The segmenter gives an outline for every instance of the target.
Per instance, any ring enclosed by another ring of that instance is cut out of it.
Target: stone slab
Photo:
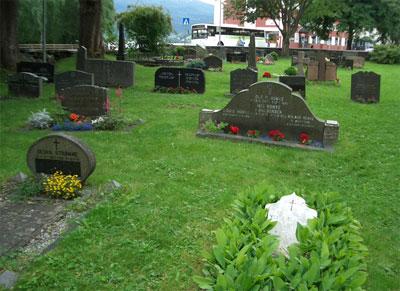
[[[206,65],[207,68],[210,69],[217,69],[222,70],[223,65],[223,61],[222,59],[218,57],[213,55],[206,56],[203,60]]]
[[[305,98],[306,100],[306,86],[305,77],[303,76],[280,76],[279,79],[280,82],[285,84],[289,86],[294,92],[298,92],[304,100]]]

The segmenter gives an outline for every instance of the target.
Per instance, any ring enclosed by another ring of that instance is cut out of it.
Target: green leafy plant
[[[296,75],[297,73],[297,68],[293,66],[292,66],[288,67],[288,68],[284,70],[285,75],[292,76],[292,75]]]
[[[43,177],[39,177],[29,176],[27,179],[22,182],[18,184],[17,184],[15,192],[18,200],[22,200],[31,197],[39,195],[43,191],[42,178]]]
[[[115,130],[122,129],[125,125],[126,127],[127,123],[122,117],[118,116],[101,116],[94,120],[92,120],[92,124],[95,129],[98,130]]]
[[[370,54],[370,60],[378,63],[387,64],[400,64],[400,46],[398,45],[378,45],[380,46],[375,46],[373,51]]]
[[[279,57],[278,53],[274,51],[268,54],[271,55],[275,61],[277,61]]]
[[[185,52],[185,48],[181,46],[177,46],[176,48],[175,46],[175,55],[182,56],[183,56]]]
[[[187,68],[191,68],[206,69],[207,67],[205,63],[203,62],[205,61],[199,60],[192,60],[194,61],[190,61],[186,66]]]
[[[334,194],[312,194],[305,197],[308,205],[318,211],[318,218],[309,221],[307,226],[298,225],[296,236],[299,242],[290,246],[288,258],[277,252],[278,239],[269,233],[276,223],[266,219],[266,212],[264,208],[267,203],[276,202],[278,198],[269,194],[269,187],[261,187],[253,191],[240,195],[233,205],[233,213],[215,233],[216,237],[216,243],[205,257],[205,265],[202,276],[194,276],[193,279],[201,289],[216,290],[361,290],[367,276],[365,258],[367,250],[362,241],[360,234],[360,225],[353,217],[350,210]]]
[[[211,120],[207,120],[202,128],[206,131],[215,133],[222,132],[227,128],[229,124],[224,122],[216,123],[215,122]]]
[[[33,113],[32,111],[32,115],[29,117],[28,121],[28,124],[31,128],[44,129],[51,127],[54,121],[49,112],[46,111],[46,109],[42,109],[44,110]]]

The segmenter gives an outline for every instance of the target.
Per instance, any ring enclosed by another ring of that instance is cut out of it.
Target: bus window
[[[214,26],[208,26],[207,31],[208,29],[208,36],[215,36],[216,32],[216,27]]]
[[[205,27],[199,28],[193,27],[192,30],[192,39],[203,39],[208,37],[207,29]]]

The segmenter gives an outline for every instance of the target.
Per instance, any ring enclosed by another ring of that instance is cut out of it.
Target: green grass
[[[320,152],[199,138],[195,137],[199,112],[203,108],[220,109],[230,100],[223,95],[229,91],[229,71],[244,65],[225,64],[223,73],[206,71],[206,94],[176,95],[153,93],[155,68],[136,66],[136,86],[124,91],[123,107],[125,116],[132,119],[141,118],[146,122],[132,132],[81,132],[71,133],[86,142],[96,154],[97,168],[87,182],[96,186],[114,178],[126,186],[122,194],[106,200],[91,211],[76,230],[66,236],[56,249],[28,264],[12,259],[0,260],[5,266],[23,273],[20,289],[61,290],[192,290],[196,288],[191,275],[200,274],[202,266],[201,251],[210,248],[213,241],[212,231],[221,225],[223,219],[231,210],[231,203],[239,193],[263,181],[288,193],[296,190],[304,192],[337,191],[352,208],[355,216],[363,226],[363,236],[369,249],[367,290],[398,290],[400,236],[399,229],[399,195],[400,151],[399,143],[400,65],[379,65],[367,62],[364,68],[381,74],[381,103],[374,105],[364,105],[350,101],[350,80],[352,72],[342,69],[337,70],[342,85],[307,84],[307,102],[314,113],[320,118],[338,120],[340,124],[340,137],[333,153]],[[29,145],[49,132],[43,131],[21,131],[31,111],[56,108],[50,97],[54,95],[54,85],[46,85],[45,96],[38,99],[17,99],[0,101],[0,150],[0,181],[20,171],[28,172],[26,154]],[[289,59],[282,59],[272,66],[259,66],[259,75],[266,71],[278,74],[289,66]],[[56,68],[58,72],[74,68],[74,58],[59,61]],[[114,90],[110,89],[111,98],[115,98]]]

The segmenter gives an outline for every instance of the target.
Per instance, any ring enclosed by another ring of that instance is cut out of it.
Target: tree
[[[333,29],[333,25],[336,21],[340,22],[336,28],[340,31],[344,31],[348,33],[347,49],[350,50],[355,36],[365,29],[372,29],[374,26],[374,20],[372,16],[373,6],[374,0],[314,0],[306,13],[302,23],[306,27],[311,28],[311,30],[316,32],[320,37],[324,38]]]
[[[103,40],[102,33],[102,0],[79,0],[79,13],[80,17],[79,38],[79,45],[86,47],[87,51],[89,57],[102,57],[104,54]]]
[[[374,2],[373,15],[375,22],[375,26],[380,34],[379,40],[384,43],[391,42],[395,44],[400,45],[400,1],[396,0],[379,0]]]
[[[18,9],[18,0],[0,0],[0,66],[9,69],[15,69],[18,55],[17,29]]]
[[[272,19],[280,31],[283,38],[282,55],[289,55],[289,44],[290,39],[294,34],[298,28],[299,22],[312,1],[313,0],[225,0],[225,11],[227,12],[227,16],[233,17],[238,19],[242,22],[254,22],[258,17]]]
[[[124,25],[126,29],[128,37],[132,39],[136,44],[139,50],[139,51],[147,53],[159,53],[162,49],[165,43],[165,40],[172,30],[172,23],[171,16],[160,7],[152,6],[136,6],[125,12],[120,15],[120,20]]]

